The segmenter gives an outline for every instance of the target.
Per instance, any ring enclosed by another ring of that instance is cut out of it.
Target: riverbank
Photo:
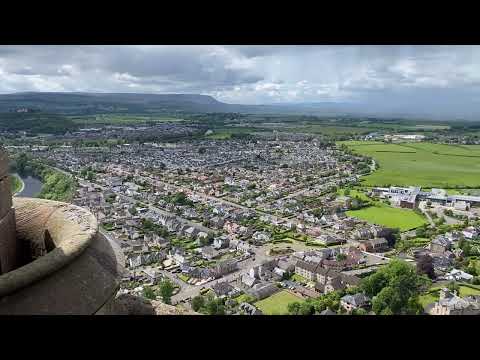
[[[20,194],[24,191],[25,187],[25,184],[23,180],[16,174],[12,174],[10,175],[12,187],[12,194],[15,195]]]

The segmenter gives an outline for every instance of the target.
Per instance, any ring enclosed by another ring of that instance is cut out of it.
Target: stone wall
[[[8,170],[9,162],[5,152],[0,147],[0,274],[8,272],[14,269],[18,266],[19,254],[18,244],[16,239],[15,224],[15,213],[12,207],[11,184]]]

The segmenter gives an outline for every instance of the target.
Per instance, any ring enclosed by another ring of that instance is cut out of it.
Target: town
[[[440,188],[424,188],[415,182],[407,186],[365,186],[361,179],[381,170],[383,165],[372,156],[359,153],[326,137],[275,132],[221,139],[210,136],[214,131],[182,123],[172,122],[152,127],[164,135],[169,133],[175,140],[153,141],[145,138],[148,127],[106,127],[81,131],[38,141],[25,139],[23,144],[6,146],[14,158],[23,157],[27,163],[40,163],[76,182],[71,202],[92,211],[100,222],[101,231],[119,244],[125,254],[127,271],[118,294],[130,294],[210,315],[229,314],[261,315],[289,314],[387,314],[405,309],[392,310],[375,302],[379,290],[366,290],[364,285],[375,274],[416,269],[412,276],[423,276],[417,289],[419,308],[416,313],[441,314],[480,314],[479,262],[480,196],[448,192]],[[414,225],[384,223],[376,218],[363,217],[364,211],[378,211],[386,214],[397,211],[391,217],[416,217]],[[91,140],[120,138],[124,140],[90,144],[77,142]],[[424,137],[392,137],[398,140],[422,142]],[[359,142],[369,144],[372,140],[368,138]]]

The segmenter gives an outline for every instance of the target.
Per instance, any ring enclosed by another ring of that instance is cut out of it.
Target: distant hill
[[[22,108],[34,109],[41,112],[54,113],[66,115],[88,115],[106,113],[150,114],[159,113],[177,114],[188,113],[228,113],[261,114],[307,115],[318,116],[368,116],[377,118],[388,117],[420,119],[460,119],[471,120],[480,118],[480,111],[458,111],[458,105],[429,103],[420,108],[415,108],[408,104],[397,104],[393,106],[378,104],[339,102],[328,102],[285,104],[251,105],[228,104],[219,101],[211,96],[195,94],[149,94],[127,93],[83,93],[25,92],[0,95],[0,113],[9,112],[14,112]]]
[[[43,112],[59,113],[67,115],[80,115],[104,113],[162,113],[166,112],[173,113],[212,113],[216,112],[235,113],[266,114],[268,113],[322,115],[329,115],[345,113],[353,109],[348,104],[328,103],[304,104],[241,105],[223,103],[208,95],[190,94],[149,94],[127,93],[65,93],[43,92],[25,92],[0,95],[0,112],[11,112],[21,108],[34,109]]]
[[[50,93],[24,92],[26,93],[5,94],[0,96],[0,112],[5,112],[14,111],[19,108],[29,108],[46,112],[51,112],[76,115],[85,114],[116,112],[141,113],[146,112],[179,111],[183,111],[187,112],[192,111],[205,112],[222,111],[226,110],[224,104],[219,102],[212,97],[204,95],[186,94],[123,94],[107,93],[103,94],[95,93]]]

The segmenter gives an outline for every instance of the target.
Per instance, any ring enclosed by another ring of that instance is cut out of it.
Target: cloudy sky
[[[480,104],[480,46],[475,46],[0,46],[0,93],[27,91],[136,92],[157,93],[198,93],[212,95],[223,102],[245,104],[259,104],[285,102],[356,102],[366,104],[387,104],[400,107],[409,104],[434,106],[438,104]]]

